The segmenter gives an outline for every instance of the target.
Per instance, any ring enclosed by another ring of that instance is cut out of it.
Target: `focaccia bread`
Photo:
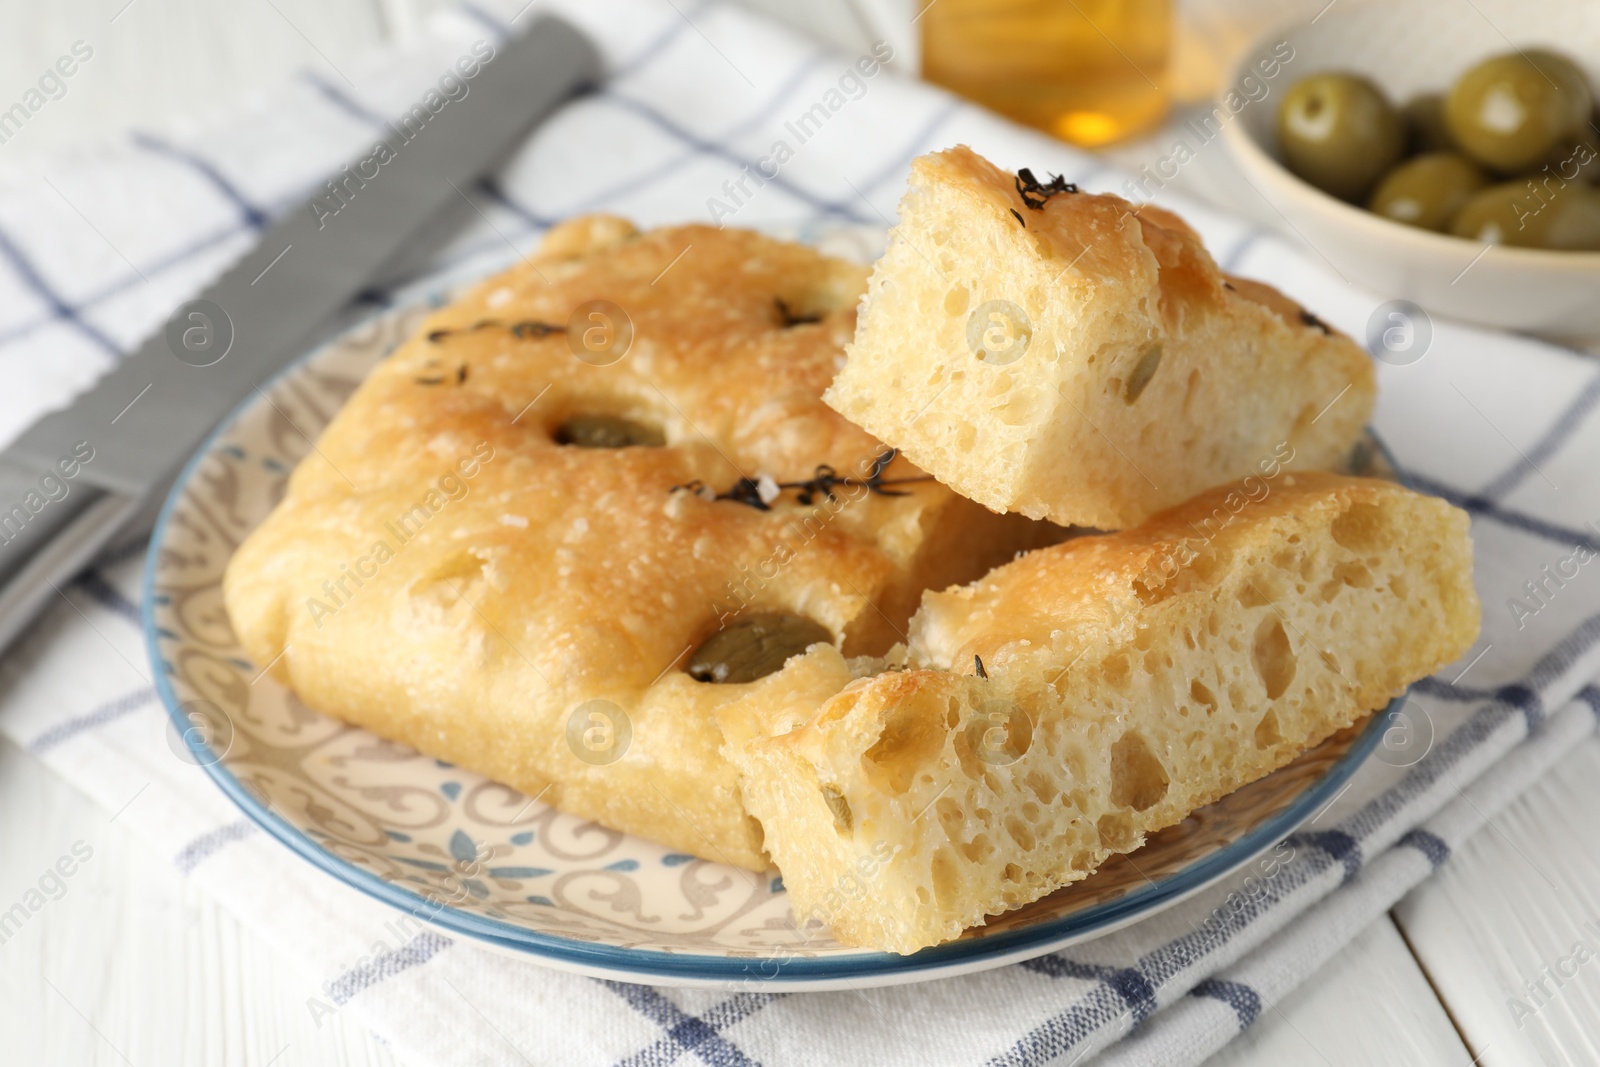
[[[1297,456],[1296,469],[1328,469],[1342,460],[1367,422],[1376,396],[1372,363],[1360,347],[1267,286],[1225,278],[1190,227],[1168,211],[1051,182],[1006,173],[964,146],[917,158],[887,251],[877,263],[845,366],[825,395],[827,402],[961,494],[992,508],[1102,529],[1125,529],[1210,487],[1240,478],[1285,445]]]
[[[813,701],[843,687],[806,720],[783,712],[747,718],[748,743],[738,751],[747,806],[761,822],[799,919],[820,918],[843,943],[909,954],[1086,876],[1112,854],[1137,849],[1146,835],[1268,773],[1384,704],[1412,682],[1460,656],[1477,636],[1479,619],[1466,514],[1442,502],[1381,481],[1312,473],[1281,475],[1259,499],[1234,512],[1225,486],[1119,534],[1083,538],[1033,552],[970,585],[928,595],[912,622],[907,666],[861,679],[829,649],[790,662],[784,673],[806,682]]]
[[[932,481],[819,400],[851,333],[867,270],[746,231],[695,226],[641,233],[619,218],[589,217],[557,226],[530,261],[483,283],[443,310],[371,373],[292,475],[285,499],[237,551],[225,575],[225,604],[243,648],[312,707],[504,783],[565,810],[706,858],[764,870],[760,826],[744,811],[713,712],[751,683],[702,681],[686,672],[718,629],[772,613],[810,620],[814,634],[850,653],[881,653],[897,640],[923,589],[970,579],[1051,535],[1046,524],[993,514]]]

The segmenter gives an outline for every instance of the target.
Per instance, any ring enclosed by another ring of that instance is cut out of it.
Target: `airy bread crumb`
[[[814,697],[843,686],[798,728],[793,714],[777,714],[766,724],[776,735],[739,748],[743,794],[782,873],[797,917],[821,919],[843,943],[908,954],[1087,876],[1112,854],[1133,851],[1152,832],[1274,770],[1384,704],[1416,679],[1459,657],[1477,637],[1479,618],[1466,513],[1388,482],[1317,473],[1282,476],[1234,515],[1224,486],[1121,534],[1082,538],[1033,552],[969,585],[927,595],[910,628],[910,668],[856,680],[831,649],[826,664],[791,661],[783,673],[807,677]]]
[[[1120,198],[1065,190],[1040,193],[963,146],[917,159],[886,253],[875,266],[845,365],[824,397],[827,402],[962,495],[994,509],[1103,529],[1126,528],[1209,487],[1244,476],[1281,442],[1300,456],[1299,469],[1333,468],[1369,420],[1376,392],[1371,360],[1360,347],[1267,286],[1225,277],[1184,221],[1151,204],[1137,208]]]

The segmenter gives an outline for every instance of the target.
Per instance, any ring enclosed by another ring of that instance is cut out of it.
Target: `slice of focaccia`
[[[1152,205],[1137,208],[1120,198],[1006,173],[963,146],[917,159],[886,253],[877,263],[845,365],[825,395],[826,401],[958,492],[991,508],[1104,529],[1122,529],[1215,485],[1245,476],[1281,447],[1298,454],[1296,469],[1331,468],[1343,458],[1366,423],[1376,397],[1372,363],[1360,347],[1264,284],[1229,281],[1182,219]]]
[[[747,807],[760,819],[798,917],[821,919],[845,943],[909,954],[1088,875],[1109,856],[1138,848],[1146,835],[1270,772],[1389,701],[1411,682],[1461,655],[1476,637],[1479,618],[1466,513],[1387,482],[1312,473],[1281,476],[1266,495],[1218,525],[1226,490],[1215,490],[1123,533],[1079,539],[1031,553],[970,585],[927,596],[911,627],[909,666],[857,680],[837,657],[787,667],[817,695],[844,686],[801,726],[780,710],[765,726],[778,735],[753,741],[739,752]]]
[[[760,828],[743,808],[714,711],[751,688],[753,677],[817,640],[852,654],[881,652],[897,641],[924,588],[969,580],[1050,534],[1046,524],[993,514],[930,480],[820,401],[853,328],[866,269],[746,231],[698,226],[641,233],[619,218],[588,217],[557,226],[530,260],[445,306],[365,380],[291,477],[284,500],[238,549],[225,575],[226,609],[244,649],[312,707],[505,783],[564,810],[699,856],[764,870]]]

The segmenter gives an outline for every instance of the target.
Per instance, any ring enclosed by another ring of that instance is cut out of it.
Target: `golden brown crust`
[[[1074,641],[1076,634],[1106,632],[1141,621],[1137,614],[1194,583],[1215,561],[1257,549],[1279,535],[1278,523],[1291,522],[1312,530],[1328,515],[1416,495],[1392,482],[1313,471],[1252,477],[1238,484],[1219,487],[1156,515],[1139,527],[1106,536],[1086,537],[1030,553],[963,587],[927,593],[910,631],[912,649],[927,665],[960,670],[976,655],[1002,670],[1011,656],[1045,643]],[[1444,605],[1438,625],[1409,639],[1440,650],[1457,649],[1476,633],[1479,613],[1475,598]],[[1437,561],[1451,570],[1428,576],[1441,588],[1458,590],[1463,567],[1470,568],[1470,557],[1454,554]],[[1367,700],[1385,698],[1405,683],[1382,671],[1360,679]],[[1448,517],[1466,546],[1467,516],[1431,498],[1427,502]],[[1287,603],[1305,594],[1279,588]]]
[[[899,497],[846,488],[802,506],[791,489],[767,510],[672,489],[695,481],[725,491],[744,476],[804,481],[822,464],[855,475],[883,446],[819,401],[852,331],[864,269],[750,232],[694,226],[640,233],[618,218],[587,217],[557,227],[530,261],[483,283],[437,314],[368,377],[291,478],[286,499],[238,551],[225,577],[227,608],[246,650],[316,708],[497,779],[577,814],[710,858],[763,868],[759,829],[742,810],[713,711],[746,687],[695,682],[680,671],[685,655],[738,609],[792,611],[823,623],[849,651],[880,651],[896,640],[930,566],[947,581],[966,579],[1038,538],[1038,530],[997,518],[929,480],[897,486]],[[569,741],[569,720],[591,699],[613,701],[631,726],[630,750],[611,765],[588,762]],[[577,415],[615,415],[660,429],[666,446],[600,450],[557,445],[554,431]],[[610,300],[631,318],[632,342],[622,359],[580,358],[568,342],[604,321],[569,321],[583,303]],[[977,539],[959,578],[950,575],[939,540],[950,530]],[[921,475],[901,459],[885,473],[892,480]]]

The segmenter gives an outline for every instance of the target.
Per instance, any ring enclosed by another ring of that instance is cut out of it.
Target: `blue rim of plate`
[[[142,582],[141,623],[158,694],[180,738],[213,781],[256,825],[310,863],[350,886],[435,927],[559,965],[639,980],[659,979],[714,983],[806,984],[889,976],[903,982],[922,972],[938,972],[985,960],[997,965],[1044,954],[1066,942],[1122,926],[1146,911],[1153,913],[1229,874],[1293,831],[1339,791],[1374,750],[1405,699],[1404,693],[1371,718],[1345,755],[1289,805],[1237,839],[1183,869],[1116,898],[1046,922],[937,945],[905,956],[875,951],[822,957],[726,956],[614,947],[541,933],[456,908],[435,906],[418,894],[388,882],[331,853],[266,806],[236,778],[209,744],[195,736],[170,684],[153,616],[155,563],[173,509],[200,464],[257,398],[244,399],[207,436],[174,481],[151,533]],[[323,349],[320,344],[262,383],[264,391],[297,372]],[[1386,445],[1369,429],[1369,434],[1402,483],[1408,483]]]

